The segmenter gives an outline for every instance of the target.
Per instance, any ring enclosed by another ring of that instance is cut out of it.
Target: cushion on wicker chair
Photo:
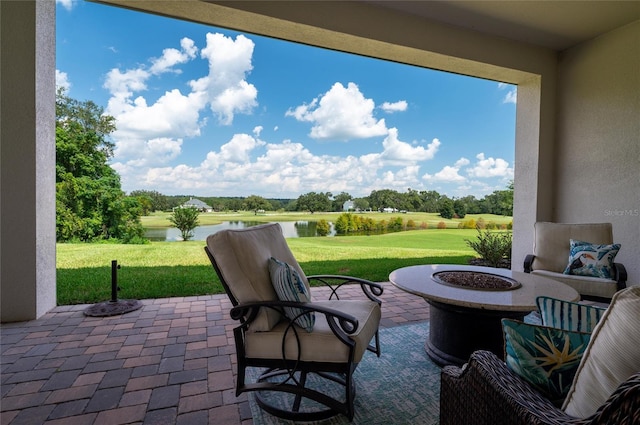
[[[508,367],[528,382],[556,405],[561,405],[569,390],[584,352],[587,347],[590,337],[590,333],[576,332],[551,327],[536,325],[510,319],[502,319],[503,328],[505,335],[505,361]]]
[[[621,383],[640,370],[640,327],[637,322],[640,317],[640,286],[632,286],[615,294],[609,307],[593,332],[590,343],[583,357],[573,382],[563,406],[564,411],[572,416],[585,418],[593,414],[607,399]]]

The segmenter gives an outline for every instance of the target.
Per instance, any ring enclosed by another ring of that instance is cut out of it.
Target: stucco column
[[[37,319],[56,305],[55,230],[55,0],[39,0],[35,1],[0,1],[0,243],[0,321],[5,322]]]
[[[525,255],[533,253],[534,225],[536,221],[553,221],[554,216],[555,170],[556,166],[554,140],[555,118],[555,80],[547,77],[544,85],[542,76],[533,76],[519,82],[516,125],[513,228],[512,263],[512,270],[522,271]]]

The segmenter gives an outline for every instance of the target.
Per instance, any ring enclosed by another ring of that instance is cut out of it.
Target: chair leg
[[[255,383],[246,383],[242,391],[253,391],[257,403],[261,409],[277,417],[294,421],[316,421],[323,420],[341,413],[348,417],[351,422],[354,414],[354,406],[355,390],[351,376],[330,373],[318,372],[299,371],[298,379],[291,381],[290,370],[274,368],[265,370],[260,376]],[[328,379],[345,388],[345,400],[339,400],[310,388],[307,388],[309,372],[321,379]],[[307,399],[319,404],[317,409],[306,410],[303,406],[303,399]],[[281,394],[287,399],[286,393],[292,396],[280,406],[272,397],[282,397],[274,394]]]
[[[294,401],[292,410],[296,412],[298,412],[300,408],[300,404],[302,399],[301,393],[297,394]],[[302,389],[305,387],[306,383],[307,373],[305,370],[300,373],[300,377],[298,385]]]

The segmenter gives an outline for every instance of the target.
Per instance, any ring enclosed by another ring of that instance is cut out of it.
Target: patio
[[[225,295],[145,300],[143,308],[127,314],[104,318],[88,317],[82,314],[87,305],[59,306],[36,321],[4,324],[0,327],[1,343],[1,423],[5,425],[30,424],[158,424],[162,423],[189,424],[253,424],[246,395],[235,398],[235,360],[232,330],[235,324],[227,315],[231,305]],[[386,328],[429,319],[428,304],[421,298],[404,292],[388,283],[384,283],[381,326]],[[359,287],[346,291],[346,297],[361,296]],[[324,289],[316,288],[314,295],[322,299]]]

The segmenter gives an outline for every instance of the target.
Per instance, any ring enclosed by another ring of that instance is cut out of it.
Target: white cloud
[[[65,8],[65,9],[71,11],[74,5],[74,0],[56,0],[56,4],[58,4]]]
[[[263,126],[256,126],[255,128],[254,126],[253,132],[256,137],[259,137],[263,129]]]
[[[402,100],[397,102],[392,103],[386,102],[383,103],[380,108],[384,111],[388,113],[407,111],[408,105],[406,101]]]
[[[147,140],[132,140],[126,146],[131,149],[135,149],[136,153],[135,158],[130,160],[125,163],[119,163],[119,166],[136,167],[144,167],[155,166],[166,163],[174,159],[180,155],[183,139],[173,139],[164,137]]]
[[[373,115],[375,104],[373,100],[365,98],[356,84],[349,82],[346,88],[340,83],[335,83],[330,90],[323,95],[320,99],[316,98],[311,103],[300,105],[293,110],[289,109],[284,116],[293,116],[299,121],[312,122],[313,126],[310,133],[310,138],[323,139],[344,140],[366,138],[385,135],[387,131],[384,119],[376,120]]]
[[[127,164],[137,158],[140,164],[149,164],[147,149],[158,149],[158,158],[167,158],[168,154],[153,140],[180,140],[201,135],[201,127],[207,124],[207,118],[200,115],[207,105],[219,116],[223,124],[231,124],[234,114],[240,112],[249,113],[257,95],[257,89],[242,79],[251,69],[251,56],[253,52],[253,42],[243,36],[238,36],[235,41],[220,34],[210,34],[206,36],[207,46],[202,51],[202,58],[209,62],[208,76],[189,82],[192,92],[184,94],[178,89],[168,90],[153,103],[148,103],[145,97],[138,94],[147,90],[150,79],[168,72],[180,73],[179,66],[197,58],[198,50],[193,40],[186,38],[180,39],[180,49],[165,48],[160,57],[149,59],[150,65],[127,70],[113,69],[107,74],[104,86],[111,94],[105,113],[115,117],[117,130],[112,135],[115,142],[114,159],[119,163]],[[171,150],[172,155],[178,155],[181,150]]]
[[[512,85],[510,84],[502,83],[498,83],[498,88],[501,90],[508,90],[507,93],[503,99],[503,103],[510,103],[517,104],[517,86]]]
[[[360,186],[373,187],[376,183],[379,164],[370,162],[354,156],[343,157],[328,155],[314,155],[300,143],[285,140],[280,143],[266,143],[247,134],[236,134],[218,150],[209,152],[200,165],[194,166],[183,164],[171,167],[136,167],[137,163],[116,163],[112,166],[123,176],[123,181],[135,181],[136,187],[125,187],[125,190],[147,188],[167,193],[178,193],[188,189],[190,194],[200,190],[207,193],[226,193],[239,196],[257,193],[267,197],[272,196],[298,197],[300,193],[311,191],[349,192],[353,193],[360,190]],[[418,167],[410,166],[398,172],[407,181],[415,180]]]
[[[467,170],[467,172],[470,177],[483,178],[500,177],[509,178],[513,178],[513,168],[509,168],[509,164],[506,160],[499,158],[492,158],[494,157],[485,158],[484,153],[480,153],[476,156],[477,160],[475,165]]]
[[[67,92],[68,92],[71,86],[71,84],[68,77],[68,73],[62,72],[56,69],[55,74],[56,88],[62,88]]]
[[[448,165],[444,167],[438,172],[433,175],[427,174],[423,175],[423,179],[428,181],[443,182],[464,182],[466,178],[459,174],[461,168],[469,164],[469,160],[463,157],[456,161],[452,167]]]
[[[218,33],[214,34],[208,33],[206,37],[207,45],[201,52],[201,57],[209,61],[209,75],[198,80],[190,82],[192,89],[197,92],[204,92],[210,105],[212,112],[218,116],[221,124],[226,125],[232,124],[235,113],[241,113],[250,114],[257,103],[257,96],[258,92],[255,86],[247,82],[245,78],[252,69],[252,59],[254,42],[242,35],[238,35],[235,40]]]
[[[395,128],[391,128],[383,142],[384,151],[381,156],[384,161],[389,163],[400,164],[413,163],[433,159],[441,143],[438,139],[434,139],[426,148],[422,146],[413,146],[408,143],[398,140],[398,130]]]
[[[517,104],[517,88],[515,88],[511,90],[506,94],[504,100],[503,98],[503,103],[510,103]]]
[[[198,50],[193,40],[185,37],[180,42],[182,50],[178,50],[173,48],[165,48],[161,57],[157,59],[152,59],[152,65],[149,70],[153,74],[157,75],[166,72],[182,73],[179,69],[173,69],[174,65],[185,63],[195,58]]]
[[[176,88],[160,97],[155,104],[148,105],[143,97],[136,98],[132,103],[123,102],[118,105],[123,108],[118,111],[114,110],[114,103],[110,101],[106,112],[116,117],[117,129],[113,134],[116,144],[116,148],[114,152],[116,159],[124,159],[138,155],[140,140],[148,140],[160,138],[174,138],[193,137],[200,134],[199,110],[203,108],[203,100],[196,94],[182,95]]]

